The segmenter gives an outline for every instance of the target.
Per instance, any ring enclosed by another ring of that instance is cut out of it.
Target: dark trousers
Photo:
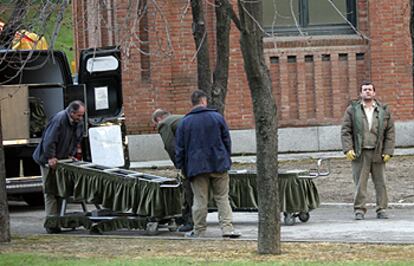
[[[182,215],[183,219],[183,224],[189,224],[193,225],[192,211],[193,199],[193,192],[191,186],[191,184],[188,178],[187,178],[182,181],[183,197]]]

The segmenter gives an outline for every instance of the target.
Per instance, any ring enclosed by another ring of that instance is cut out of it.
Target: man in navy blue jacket
[[[218,211],[219,221],[223,237],[238,237],[241,235],[234,232],[232,222],[232,212],[229,201],[229,176],[227,172],[231,166],[231,141],[229,131],[223,116],[214,109],[207,108],[207,96],[202,90],[197,90],[192,93],[191,98],[193,109],[183,118],[178,126],[176,134],[176,167],[182,170],[185,176],[189,178],[194,195],[194,200],[192,209],[194,224],[194,229],[185,235],[189,237],[199,237],[204,236],[207,228],[208,200],[209,182],[211,183],[213,195]]]
[[[54,215],[58,215],[58,201],[56,197],[50,194],[45,185],[48,178],[54,178],[53,173],[56,167],[58,160],[71,158],[76,155],[77,145],[82,141],[83,129],[83,125],[82,121],[85,113],[85,107],[83,102],[79,101],[74,101],[69,104],[67,108],[55,114],[48,123],[42,137],[41,141],[34,151],[33,156],[34,161],[40,165],[44,188],[45,198],[45,208],[46,216]],[[57,233],[61,230],[58,228],[47,228],[49,233]]]

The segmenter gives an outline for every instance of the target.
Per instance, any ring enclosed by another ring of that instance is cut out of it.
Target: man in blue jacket
[[[227,172],[231,166],[231,141],[229,131],[223,116],[214,109],[207,108],[207,96],[202,90],[195,90],[191,96],[191,100],[193,107],[191,111],[183,118],[178,126],[176,134],[176,167],[182,170],[185,176],[189,178],[194,195],[193,207],[192,208],[194,227],[193,231],[187,233],[186,236],[191,237],[200,237],[204,236],[207,228],[208,201],[209,183],[211,183],[213,196],[218,210],[219,222],[223,237],[238,237],[241,235],[234,232],[232,222],[232,211],[229,201],[229,176]]]
[[[83,102],[79,101],[74,101],[69,104],[67,108],[55,114],[48,123],[42,137],[41,141],[34,151],[33,156],[34,161],[40,165],[43,182],[45,203],[45,208],[46,216],[58,215],[59,206],[57,198],[49,192],[46,185],[48,178],[55,178],[53,174],[57,164],[58,160],[71,158],[76,155],[77,145],[81,143],[83,132],[83,125],[82,121],[85,113],[85,107]],[[60,228],[47,228],[48,233],[56,233],[60,232]]]

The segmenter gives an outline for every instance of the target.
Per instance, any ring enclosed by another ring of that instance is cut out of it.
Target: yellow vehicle
[[[24,30],[18,32],[16,32],[14,40],[13,39],[12,49],[17,50],[46,50],[48,49],[48,45],[46,40],[43,36],[39,38],[39,37],[40,36],[35,33]]]
[[[12,49],[17,50],[46,50],[48,49],[48,45],[46,40],[44,36],[40,36],[36,33],[25,30],[21,30],[16,32],[14,38],[12,42]],[[0,32],[2,31],[5,25],[5,24],[1,19],[0,21]]]

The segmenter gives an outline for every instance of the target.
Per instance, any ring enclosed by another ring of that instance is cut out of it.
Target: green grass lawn
[[[17,265],[31,265],[54,266],[88,266],[92,265],[101,266],[115,266],[120,265],[124,266],[141,265],[166,265],[170,266],[193,265],[227,265],[232,266],[241,265],[239,266],[248,265],[278,265],[273,262],[267,262],[261,263],[249,261],[241,262],[242,261],[230,262],[199,262],[186,258],[136,258],[130,259],[118,258],[76,258],[64,257],[48,256],[28,253],[30,254],[8,254],[0,255],[0,265],[10,266]]]
[[[17,253],[15,254],[0,254],[0,265],[9,266],[19,265],[20,266],[27,265],[34,266],[38,265],[47,266],[113,266],[128,266],[137,265],[141,266],[148,265],[171,266],[194,265],[240,266],[257,265],[263,266],[280,265],[350,265],[363,265],[367,266],[372,265],[413,265],[412,262],[404,261],[380,262],[382,261],[336,261],[329,262],[323,261],[302,262],[296,261],[287,262],[285,261],[262,261],[246,260],[224,261],[216,260],[212,259],[211,261],[199,261],[189,258],[180,258],[176,257],[164,258],[109,258],[77,258],[61,256],[51,256],[32,254]]]

